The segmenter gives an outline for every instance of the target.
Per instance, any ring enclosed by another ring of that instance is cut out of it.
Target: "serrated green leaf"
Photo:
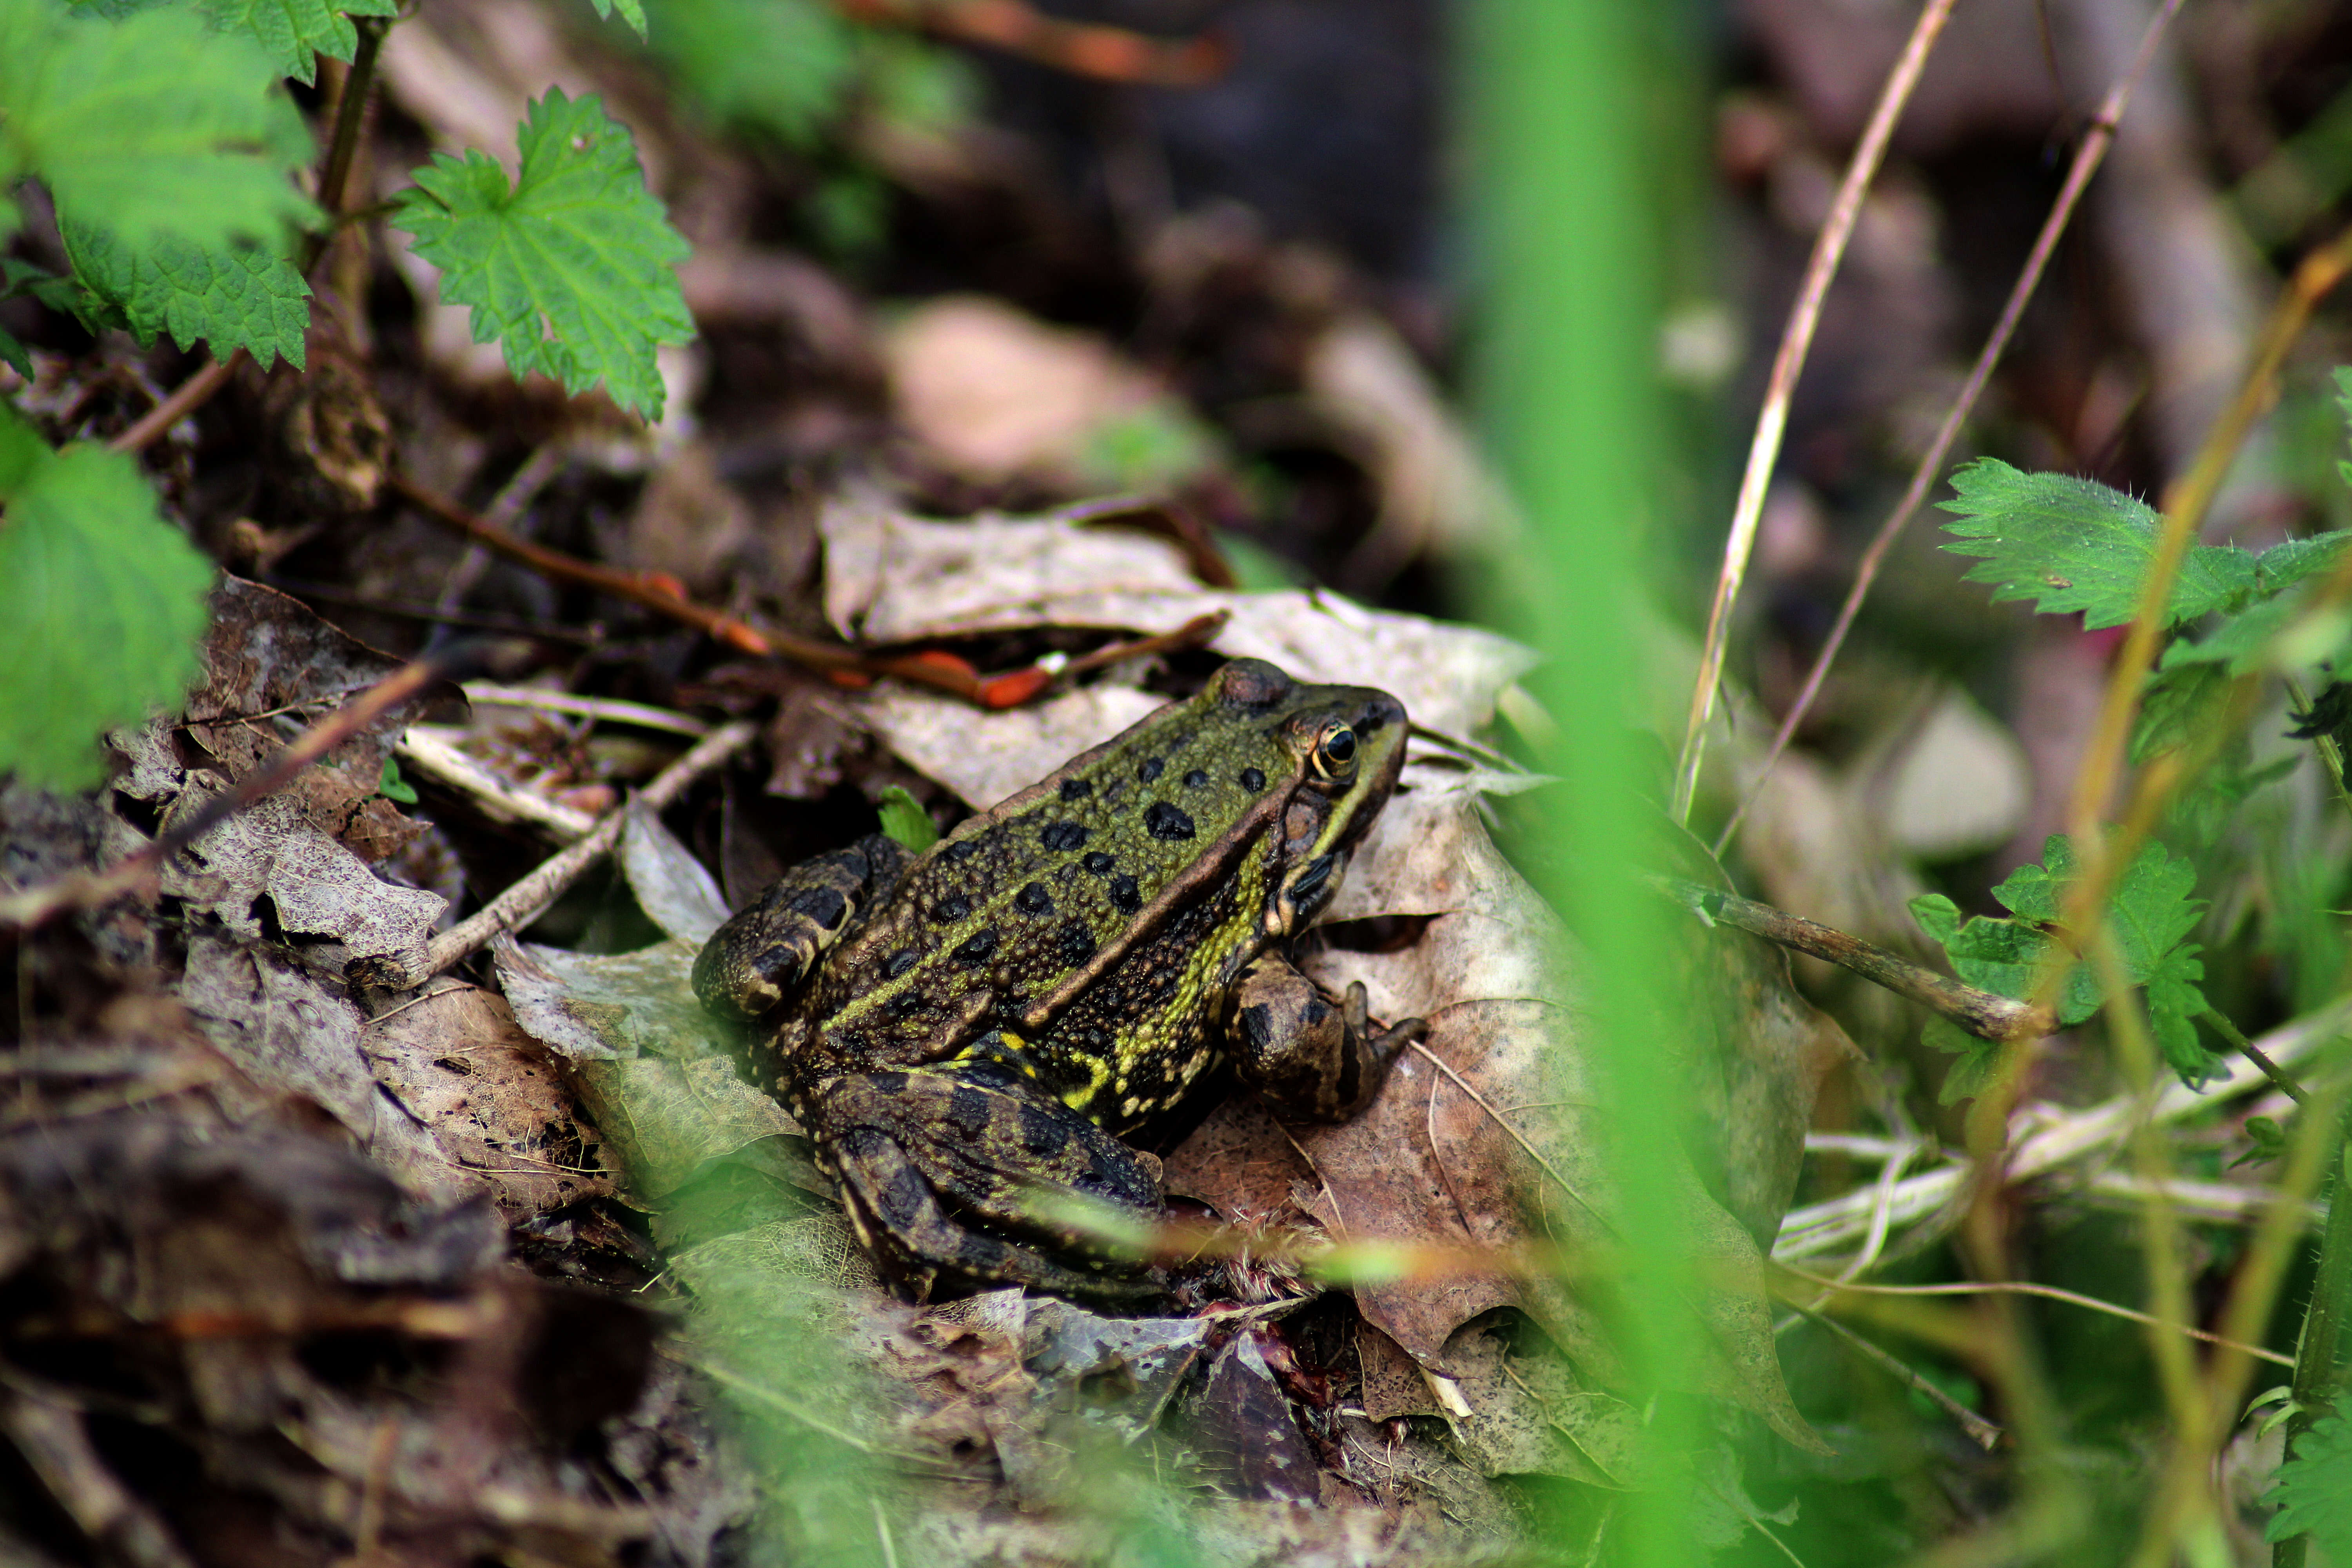
[[[1995,900],[2024,920],[2049,922],[2060,919],[2064,884],[2074,877],[2078,867],[2066,835],[2052,835],[2044,839],[2042,862],[2021,866],[1991,891]]]
[[[2291,1457],[2279,1467],[2276,1483],[2263,1500],[2279,1509],[2265,1525],[2264,1541],[2273,1543],[2306,1532],[2333,1563],[2352,1562],[2352,1423],[2340,1415],[2331,1415],[2319,1421],[2294,1441]]]
[[[839,112],[856,79],[857,31],[820,0],[653,0],[651,47],[688,101],[710,123],[763,132],[791,144],[805,145]]]
[[[647,192],[628,131],[606,117],[594,96],[572,100],[555,89],[530,106],[520,134],[521,170],[511,189],[500,166],[477,150],[459,159],[443,153],[415,174],[418,186],[402,194],[391,222],[416,237],[415,252],[441,268],[442,297],[471,307],[475,341],[499,340],[516,374],[546,373],[575,395],[602,381],[616,404],[659,418],[665,399],[654,348],[690,341],[694,332],[674,268],[690,250]]]
[[[1985,458],[1958,469],[1950,479],[1957,499],[1938,504],[1959,518],[1944,525],[1956,541],[1942,547],[1953,552],[1988,558],[1967,573],[1965,580],[1993,584],[1995,602],[2030,600],[2043,613],[2082,613],[2087,628],[2121,625],[2131,620],[2153,556],[2159,519],[2154,510],[2134,498],[2087,479],[2055,474],[2025,472]],[[2166,606],[2165,624],[2171,626],[2242,601],[2259,587],[2254,556],[2234,547],[2196,546],[2186,553]]]
[[[146,348],[165,330],[183,351],[205,341],[220,359],[243,347],[265,370],[280,356],[303,369],[311,291],[299,272],[280,257],[255,246],[211,249],[166,235],[143,250],[132,250],[99,227],[68,221],[59,226],[78,276],[97,300]]]
[[[2352,541],[2352,532],[2340,531],[2282,542],[2255,556],[2260,591],[2273,595],[2334,567],[2342,554],[2347,541]]]
[[[167,232],[201,247],[274,239],[287,225],[307,222],[314,210],[287,176],[309,156],[310,139],[268,58],[252,39],[213,34],[194,12],[174,8],[143,11],[115,22],[69,12],[56,0],[0,0],[0,190],[28,174],[43,180],[63,216],[107,226],[132,247],[142,247]]]
[[[1953,900],[1944,894],[1931,892],[1916,896],[1908,901],[1908,909],[1924,931],[1940,945],[1948,944],[1961,924],[1960,911]]]
[[[2204,1045],[2193,1021],[2209,1008],[2199,986],[2203,975],[2199,945],[2189,944],[2164,954],[2147,978],[2145,992],[2151,1030],[2167,1062],[2190,1089],[2199,1088],[2224,1070],[2221,1058]]]
[[[315,79],[316,57],[320,54],[348,63],[355,58],[359,37],[350,16],[391,17],[398,13],[394,0],[201,0],[201,11],[223,32],[235,32],[252,37],[268,52],[280,73],[310,86]]]
[[[2109,905],[2109,917],[2126,972],[2134,984],[2147,984],[2161,963],[2201,920],[2206,904],[2191,896],[2195,883],[2195,869],[2187,860],[2172,857],[2161,843],[2150,842],[2143,847],[2118,879]]]
[[[929,848],[940,837],[938,828],[929,815],[908,791],[894,784],[885,789],[877,805],[881,832],[919,854]]]
[[[0,646],[10,652],[0,663],[0,772],[45,789],[81,789],[100,783],[105,771],[95,740],[105,730],[142,721],[152,708],[178,701],[200,669],[194,647],[209,619],[205,597],[214,574],[213,564],[160,517],[152,492],[130,457],[83,445],[53,453],[10,414],[0,411]]]

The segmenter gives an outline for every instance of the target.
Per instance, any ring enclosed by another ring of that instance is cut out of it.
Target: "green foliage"
[[[194,12],[170,8],[138,12],[115,22],[71,12],[56,0],[0,0],[0,237],[15,228],[20,216],[4,193],[22,177],[37,176],[48,188],[62,217],[107,227],[131,247],[142,248],[165,233],[204,247],[223,247],[237,239],[268,242],[313,212],[286,175],[310,155],[309,137],[268,54],[251,38],[214,34]]]
[[[641,0],[591,0],[596,15],[601,18],[609,18],[617,11],[626,24],[643,39],[647,37],[648,27],[647,18]]]
[[[415,252],[441,268],[444,299],[470,306],[476,341],[498,339],[516,374],[546,373],[575,395],[601,380],[616,404],[659,418],[665,392],[656,366],[655,346],[689,341],[694,331],[673,266],[690,249],[647,191],[628,131],[606,116],[594,96],[571,100],[559,89],[531,104],[520,132],[520,172],[511,188],[500,165],[478,150],[458,158],[440,153],[399,199],[392,223],[416,237]]]
[[[80,789],[100,783],[105,771],[92,739],[107,729],[141,721],[154,706],[177,700],[199,669],[194,647],[207,622],[212,564],[159,515],[154,497],[130,458],[87,445],[53,452],[35,432],[0,407],[0,772],[41,788]]]
[[[921,853],[938,841],[940,835],[936,826],[919,802],[902,787],[893,785],[886,788],[878,804],[881,832],[917,853]]]
[[[2078,874],[2071,842],[2060,834],[2046,840],[2042,863],[2021,866],[1992,891],[2014,919],[1961,918],[1957,905],[1941,894],[1924,894],[1909,903],[1916,920],[1946,949],[1957,975],[1972,985],[2007,996],[2025,999],[2047,972],[2060,976],[2055,1005],[2060,1023],[2073,1026],[2096,1014],[2104,997],[2095,965],[2084,962],[2080,937],[2058,924],[2068,889]],[[2118,879],[2105,914],[2129,984],[2143,988],[2151,1027],[2168,1063],[2193,1088],[2216,1069],[2217,1060],[2198,1037],[2193,1020],[2209,1007],[2199,987],[2203,976],[2199,945],[2183,942],[2203,915],[2204,903],[2193,898],[2194,868],[2153,841],[2145,846]],[[1924,1037],[1937,1047],[1968,1053],[1945,1083],[1947,1103],[1979,1091],[1998,1064],[1995,1047],[1939,1021]]]
[[[201,0],[201,8],[219,30],[252,36],[271,56],[280,74],[310,85],[315,78],[316,57],[320,54],[349,63],[355,58],[359,37],[350,16],[393,17],[398,13],[395,0]]]
[[[711,123],[762,132],[803,146],[837,113],[857,75],[857,32],[820,0],[652,0],[650,46],[694,108]]]
[[[396,759],[387,755],[383,763],[377,794],[399,805],[416,805],[419,798],[415,787],[404,780]]]
[[[2270,1117],[2248,1116],[2243,1128],[2249,1141],[2249,1148],[2231,1162],[2225,1169],[2233,1170],[2243,1164],[2270,1163],[2283,1157],[2286,1151],[2284,1131],[2279,1122]]]
[[[2025,472],[1987,458],[1966,466],[1951,476],[1956,500],[1940,504],[1960,519],[1944,525],[1957,542],[1944,546],[1954,552],[1987,558],[1966,573],[1966,580],[1994,584],[1994,601],[2031,601],[2043,613],[2081,613],[2089,629],[2125,624],[2131,619],[2153,558],[2159,520],[2156,510],[2134,498],[2090,480],[2057,474]],[[2331,565],[2347,536],[2333,534],[2285,542],[2257,556],[2235,546],[2192,545],[2186,553],[2165,608],[2165,626],[2173,627],[2218,611],[2236,612],[2277,595]]]
[[[2293,1455],[2279,1468],[2276,1483],[2263,1500],[2277,1504],[2278,1510],[2265,1525],[2264,1541],[2274,1542],[2306,1532],[2333,1563],[2352,1562],[2352,1422],[2336,1415],[2319,1421],[2293,1443]]]
[[[142,250],[124,246],[101,228],[68,221],[60,227],[78,278],[90,294],[89,324],[127,329],[146,348],[165,330],[183,351],[204,340],[222,358],[242,347],[266,370],[279,356],[303,368],[311,289],[293,266],[268,249],[250,246],[214,248],[165,235]]]

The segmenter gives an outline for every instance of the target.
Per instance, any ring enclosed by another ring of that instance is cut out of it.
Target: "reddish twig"
[[[1675,821],[1686,820],[1704,750],[1704,728],[1713,712],[1729,631],[1729,619],[1750,557],[1767,489],[1780,447],[1794,388],[1803,367],[1824,300],[1892,134],[1955,0],[1927,0],[1856,148],[1816,243],[1773,363],[1727,542],[1677,764],[1672,807]]]
[[[2181,0],[2166,0],[2150,21],[2131,63],[2111,89],[2093,119],[2062,187],[1996,323],[1928,448],[1917,464],[1905,492],[1865,550],[1841,610],[1798,695],[1776,731],[1756,777],[1714,843],[1714,853],[1721,856],[1815,700],[1896,538],[1926,499],[1964,424],[2008,344],[2084,192],[2112,143],[2131,95],[2152,62],[2162,33],[2179,6]]]
[[[402,497],[427,514],[464,532],[485,547],[556,580],[574,584],[652,610],[749,654],[787,659],[853,687],[888,676],[940,690],[990,710],[1017,707],[1082,673],[1128,658],[1207,643],[1223,626],[1228,616],[1221,611],[1199,616],[1171,632],[1110,646],[1056,668],[1042,664],[995,675],[983,675],[958,656],[937,648],[881,655],[780,631],[756,629],[742,620],[691,601],[677,580],[665,574],[625,570],[588,563],[499,528],[395,470],[388,481]]]
[[[1117,26],[1066,21],[1045,14],[1023,0],[834,0],[836,10],[856,21],[916,28],[958,41],[984,45],[1070,74],[1109,81],[1163,87],[1197,87],[1217,79],[1231,65],[1231,47],[1222,36],[1207,32],[1187,39],[1161,39]]]
[[[190,844],[230,816],[278,790],[337,746],[423,690],[436,676],[435,664],[422,660],[400,668],[304,733],[226,793],[103,872],[78,871],[38,886],[0,897],[0,925],[29,930],[68,910],[100,908],[141,887],[166,858]]]
[[[121,453],[135,453],[152,444],[172,427],[214,396],[249,356],[241,347],[226,361],[212,358],[154,406],[152,410],[109,442],[109,450]]]

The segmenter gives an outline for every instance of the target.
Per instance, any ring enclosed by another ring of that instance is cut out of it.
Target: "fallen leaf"
[[[576,1108],[549,1052],[517,1026],[506,1004],[495,994],[476,986],[453,984],[404,1004],[365,1024],[359,1043],[379,1083],[425,1129],[450,1164],[473,1174],[492,1195],[510,1223],[614,1191],[612,1179],[600,1164],[596,1135],[576,1121]]]

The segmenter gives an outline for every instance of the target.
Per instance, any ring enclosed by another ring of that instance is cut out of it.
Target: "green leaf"
[[[110,318],[147,347],[165,330],[183,351],[205,341],[222,359],[242,347],[266,370],[279,356],[303,369],[311,289],[296,269],[281,258],[260,247],[205,247],[166,235],[142,250],[124,246],[101,228],[69,221],[59,226],[78,276]]]
[[[27,174],[44,181],[64,217],[105,226],[132,247],[143,248],[165,232],[201,246],[222,247],[237,238],[266,242],[314,213],[287,176],[310,155],[310,140],[270,59],[250,38],[214,35],[194,12],[177,7],[143,11],[115,22],[69,12],[56,0],[0,0],[0,192]]]
[[[806,145],[840,110],[856,77],[857,32],[820,0],[654,0],[652,49],[670,73],[683,97],[710,123],[766,133],[793,145]]]
[[[2057,927],[2079,865],[2065,835],[2053,835],[2045,842],[2042,864],[2018,867],[1992,893],[2016,919],[1973,918],[1961,924],[1957,907],[1940,895],[1921,895],[1909,904],[1916,920],[1944,946],[1957,975],[1970,984],[2013,998],[2027,998],[2047,969],[2063,973],[2055,1009],[2062,1025],[2080,1024],[2096,1014],[2105,998],[2093,965],[2082,962],[2075,942]],[[2205,904],[2193,898],[2194,868],[2150,841],[2118,878],[2105,913],[2127,981],[2145,988],[2151,1028],[2168,1061],[2192,1088],[2214,1073],[2219,1060],[2200,1042],[2192,1021],[2208,1008],[2199,986],[2203,977],[2199,947],[2181,943],[2201,919]],[[1967,1038],[1953,1031],[1941,1037],[1931,1028],[1927,1043],[1947,1049],[1963,1048]]]
[[[349,16],[392,17],[397,14],[397,0],[341,0],[331,5],[327,0],[201,0],[200,9],[222,31],[251,36],[271,55],[280,74],[310,85],[314,81],[316,58],[320,53],[347,63],[354,59],[359,36]]]
[[[2281,1158],[2285,1152],[2285,1133],[2281,1124],[2271,1117],[2249,1116],[2242,1126],[2250,1143],[2247,1151],[2231,1162],[2225,1169],[2233,1170],[2242,1164],[2269,1163]],[[2284,1384],[2248,1406],[2249,1412],[2272,1396],[2284,1397],[2290,1392]]]
[[[2336,566],[2352,532],[2338,531],[2280,542],[2254,557],[2261,591],[2273,595]]]
[[[385,756],[381,772],[378,794],[387,799],[402,805],[415,805],[419,798],[414,786],[404,781],[395,757]]]
[[[177,701],[200,671],[194,647],[209,620],[205,596],[214,574],[213,564],[160,517],[154,497],[131,458],[86,445],[54,453],[13,415],[0,409],[0,772],[43,789],[84,789],[102,781],[106,770],[94,741],[103,731],[142,721],[152,708]]]
[[[892,785],[885,789],[877,806],[882,833],[919,854],[930,847],[940,837],[937,826],[919,803],[902,787]]]
[[[655,361],[656,344],[688,342],[694,332],[673,266],[690,251],[646,187],[628,131],[607,117],[593,96],[574,100],[555,90],[531,106],[520,131],[520,173],[511,188],[501,167],[478,150],[460,159],[443,153],[415,174],[418,184],[399,196],[392,223],[416,237],[415,252],[441,268],[444,299],[471,306],[475,341],[499,340],[515,374],[543,373],[576,395],[601,380],[616,404],[659,418],[665,392]]]
[[[2263,1499],[2279,1508],[2264,1527],[2264,1540],[2273,1543],[2306,1532],[2333,1563],[2352,1562],[2352,1424],[2339,1415],[2322,1419],[2294,1441],[2292,1456],[2279,1467],[2276,1484]]]
[[[2127,752],[2133,765],[2143,764],[2155,756],[2181,748],[2208,734],[2223,715],[2230,689],[2229,675],[2212,664],[2198,663],[2162,669],[2151,677],[2144,692]]]
[[[2131,619],[2154,554],[2159,517],[2142,501],[2094,481],[2056,474],[2027,473],[1994,459],[1983,458],[1951,476],[1956,499],[1939,505],[1960,519],[1944,525],[1956,541],[1943,549],[1987,559],[1966,573],[1966,580],[1994,584],[1994,602],[2032,600],[2042,613],[2082,613],[2088,629],[2125,624]],[[2197,545],[2186,554],[2165,609],[2165,625],[2174,626],[2242,601],[2259,588],[2255,557],[2238,548]]]

